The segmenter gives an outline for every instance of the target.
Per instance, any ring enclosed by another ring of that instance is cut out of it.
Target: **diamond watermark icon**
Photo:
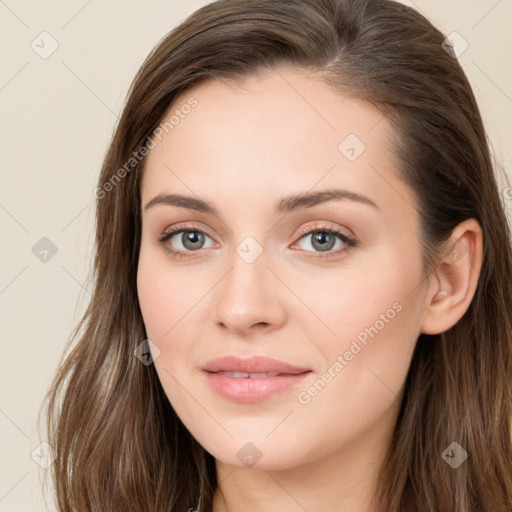
[[[43,30],[31,43],[31,48],[43,59],[47,59],[58,49],[59,45],[56,39],[47,32]]]
[[[464,243],[459,240],[457,240],[453,245],[450,250],[448,254],[448,258],[453,262],[455,263],[461,259],[464,255],[468,254],[468,249],[466,245]]]
[[[250,264],[254,262],[263,252],[263,249],[259,243],[251,236],[247,236],[237,247],[236,250],[237,254],[245,261]]]
[[[468,454],[462,446],[456,442],[452,442],[443,452],[441,456],[451,467],[455,469],[459,467],[467,458]]]
[[[46,237],[42,237],[32,248],[32,253],[43,263],[47,263],[58,251],[57,247],[51,240]]]
[[[148,366],[154,362],[160,355],[160,350],[157,345],[150,340],[146,339],[134,349],[134,354],[144,365]]]
[[[454,59],[459,58],[469,47],[469,43],[459,32],[453,31],[445,38],[441,45],[444,51],[445,51]]]
[[[260,460],[262,456],[262,452],[251,442],[247,442],[239,451],[237,454],[237,458],[247,467],[249,468],[253,466]]]
[[[41,468],[46,469],[52,465],[57,456],[57,452],[53,449],[51,445],[45,441],[42,441],[31,453],[31,457]]]
[[[342,155],[350,161],[353,162],[365,151],[366,147],[362,140],[355,134],[351,133],[338,145],[338,149]]]

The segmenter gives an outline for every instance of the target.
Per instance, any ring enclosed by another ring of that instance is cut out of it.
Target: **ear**
[[[482,230],[478,222],[474,219],[468,219],[461,223],[453,230],[450,238],[447,242],[446,251],[429,279],[428,291],[425,301],[424,315],[421,326],[421,332],[425,334],[438,334],[448,330],[457,323],[467,310],[473,298],[477,285],[483,258],[483,239]]]

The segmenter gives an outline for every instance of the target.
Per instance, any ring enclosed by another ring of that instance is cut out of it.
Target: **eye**
[[[204,248],[204,244],[205,238],[210,238],[203,230],[196,229],[192,226],[176,226],[172,231],[164,233],[158,241],[159,244],[163,246],[165,250],[177,258],[188,257],[187,252],[195,252],[200,249]],[[172,246],[173,239],[175,239],[174,243],[178,243],[178,250],[175,250]]]
[[[315,250],[306,252],[310,252],[318,251],[321,253],[327,253],[325,256],[322,254],[315,255],[314,257],[330,257],[349,250],[358,244],[356,240],[344,233],[341,229],[330,226],[316,226],[313,228],[307,228],[299,233],[301,240],[310,237],[311,240],[309,244]],[[340,244],[336,250],[332,250],[336,245],[336,241],[340,241]],[[298,244],[294,244],[293,248]]]
[[[320,258],[333,256],[348,250],[358,245],[357,240],[344,233],[341,229],[330,226],[317,226],[313,228],[309,228],[302,230],[299,234],[301,240],[312,236],[311,246],[315,249],[312,251],[306,250],[306,252],[320,252],[315,257]],[[170,254],[177,258],[189,257],[192,253],[204,248],[205,239],[208,238],[213,241],[207,233],[192,226],[188,225],[175,226],[173,230],[163,233],[158,242]],[[331,250],[335,247],[337,241],[341,241],[341,249],[339,246],[336,251]],[[176,251],[174,244],[182,245]],[[320,253],[327,253],[325,256]]]

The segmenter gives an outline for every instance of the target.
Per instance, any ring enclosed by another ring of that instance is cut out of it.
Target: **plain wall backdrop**
[[[1,65],[0,70],[0,120],[2,127],[0,210],[1,243],[0,306],[2,322],[0,421],[0,512],[56,511],[52,503],[45,504],[42,497],[41,480],[48,457],[36,426],[37,413],[72,331],[91,297],[86,280],[91,265],[94,240],[95,200],[93,194],[103,158],[131,81],[146,56],[162,37],[192,12],[205,4],[205,0],[156,0],[149,2],[116,2],[112,0],[25,1],[17,0],[0,0]],[[476,95],[496,157],[511,177],[512,135],[512,0],[415,0],[403,2],[416,7],[447,35],[456,32],[469,44],[459,58]],[[512,197],[501,184],[501,189],[509,214],[512,207]]]

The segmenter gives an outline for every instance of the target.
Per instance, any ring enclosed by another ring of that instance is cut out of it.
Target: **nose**
[[[284,293],[283,286],[273,271],[268,268],[269,259],[264,252],[251,262],[247,261],[235,251],[233,255],[231,268],[216,288],[218,292],[214,298],[216,304],[215,309],[216,323],[222,327],[241,335],[249,335],[254,332],[261,333],[262,328],[268,331],[281,327],[284,322],[286,316],[282,293]]]

